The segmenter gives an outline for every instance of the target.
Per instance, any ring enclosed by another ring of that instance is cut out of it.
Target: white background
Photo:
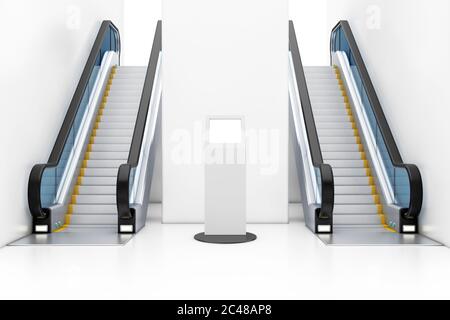
[[[148,60],[156,20],[161,18],[161,0],[155,0],[66,0],[1,0],[0,5],[0,27],[11,32],[2,33],[3,46],[0,52],[0,86],[1,90],[0,147],[4,154],[0,159],[3,171],[0,183],[0,198],[4,208],[0,213],[0,246],[28,232],[30,223],[26,191],[29,171],[33,164],[46,161],[59,129],[97,31],[100,19],[111,18],[122,29],[123,61],[125,65],[145,65]],[[449,27],[450,15],[447,0],[370,0],[290,0],[289,16],[295,23],[305,65],[328,65],[329,33],[332,26],[341,18],[350,20],[367,65],[404,160],[419,165],[424,178],[425,198],[422,220],[424,232],[450,246],[450,215],[446,213],[450,177],[445,168],[449,153],[445,143],[450,136],[448,129],[448,88]],[[381,8],[381,29],[368,31],[365,24],[373,4]],[[69,30],[66,24],[73,25],[77,12],[76,7],[81,8],[80,30]],[[388,53],[383,47],[391,47]]]
[[[35,299],[37,293],[44,299],[150,299],[367,299],[449,299],[450,262],[448,248],[409,247],[325,247],[298,219],[287,225],[253,225],[250,230],[258,235],[258,240],[251,244],[237,247],[201,245],[192,239],[199,226],[175,225],[161,225],[155,219],[126,247],[37,247],[18,248],[8,247],[0,249],[0,299]],[[129,65],[146,65],[156,20],[161,17],[159,0],[125,0],[125,24],[122,23],[122,0],[0,0],[0,29],[2,33],[2,47],[0,51],[0,159],[0,199],[2,206],[0,213],[0,246],[28,233],[30,224],[26,190],[29,172],[34,164],[46,161],[81,73],[101,19],[111,18],[122,30],[124,49],[123,61]],[[290,15],[295,21],[305,65],[328,65],[328,45],[330,28],[341,18],[349,19],[404,160],[419,165],[424,178],[425,198],[422,220],[424,232],[450,246],[450,215],[447,211],[450,179],[447,163],[449,156],[449,93],[448,84],[450,48],[450,13],[448,0],[329,0],[328,12],[324,0],[290,0]],[[373,3],[381,7],[381,29],[367,30],[368,9]],[[81,9],[80,29],[66,28],[75,24],[73,3]],[[241,290],[236,290],[236,284],[241,284]]]
[[[326,10],[327,0],[289,0],[289,16],[295,23],[297,29],[302,31],[298,35],[301,45],[302,58],[305,65],[329,65],[329,31],[327,25],[327,19]],[[124,22],[123,39],[124,43],[123,50],[123,62],[128,65],[144,65],[148,62],[148,58],[150,53],[152,39],[157,20],[162,18],[162,0],[124,0]]]

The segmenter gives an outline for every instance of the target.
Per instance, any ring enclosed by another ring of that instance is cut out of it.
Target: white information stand
[[[203,242],[228,244],[233,243],[242,243],[255,240],[256,236],[246,232],[246,160],[244,134],[244,122],[242,117],[210,117],[207,121],[208,136],[205,153],[205,232],[196,235],[195,239]]]

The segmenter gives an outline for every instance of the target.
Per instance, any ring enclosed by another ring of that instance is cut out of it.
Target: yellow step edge
[[[371,187],[371,192],[375,203],[377,207],[377,212],[380,217],[381,225],[388,231],[396,233],[396,231],[389,227],[386,222],[386,217],[384,213],[383,206],[381,203],[381,199],[376,187],[374,178],[371,171],[364,148],[361,142],[361,138],[354,118],[350,103],[349,98],[342,79],[340,71],[337,66],[334,65],[333,67],[336,73],[339,84],[340,89],[342,93],[346,107],[347,113],[353,129],[356,142],[359,146],[358,148],[366,170],[366,174],[369,180],[369,184]]]
[[[397,233],[397,231],[391,228],[386,224],[385,223],[384,228],[388,231],[393,233]]]
[[[69,215],[68,213],[65,217],[65,225],[64,227],[66,228],[70,225],[71,221],[71,214]]]
[[[371,188],[372,190],[371,191],[372,195],[377,195],[378,194],[377,189],[375,185],[372,185]]]
[[[369,165],[368,160],[363,160],[364,169],[365,168],[369,168]]]
[[[105,109],[112,84],[114,76],[117,70],[115,65],[111,70],[110,76],[98,111],[95,124],[90,137],[89,142],[85,156],[80,170],[80,174],[77,178],[77,182],[74,188],[73,193],[71,197],[71,204],[69,204],[68,209],[65,216],[65,224],[60,228],[54,231],[55,233],[61,232],[67,229],[70,225],[71,221],[71,217],[73,213],[73,206],[77,201],[77,197],[79,194],[79,189],[83,182],[83,178],[85,175],[85,171],[88,165],[89,158],[92,151],[92,146],[95,142],[95,138],[97,134],[98,129]]]
[[[384,207],[380,204],[375,205],[377,206],[377,213],[380,215],[384,215],[383,208]]]
[[[71,220],[71,216],[72,216],[74,210],[74,206],[71,204],[69,204],[67,212],[64,218],[64,225],[58,229],[57,229],[52,232],[57,233],[58,233],[63,231],[67,229],[70,224]]]
[[[373,195],[373,197],[375,204],[379,205],[381,204],[380,197],[377,193],[376,195]]]
[[[367,157],[365,151],[360,151],[361,159],[362,160],[367,160]]]
[[[53,233],[59,233],[67,229],[68,225],[66,224],[64,224],[61,228],[54,230]]]

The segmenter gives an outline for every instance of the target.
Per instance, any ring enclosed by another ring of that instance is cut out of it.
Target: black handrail
[[[423,200],[423,185],[420,171],[416,165],[404,163],[381,105],[363,59],[348,21],[342,20],[333,29],[331,35],[330,48],[330,52],[334,52],[334,36],[338,28],[342,28],[350,48],[352,52],[355,63],[360,73],[361,80],[366,92],[373,112],[389,155],[391,161],[394,167],[405,168],[408,174],[410,185],[410,203],[408,208],[402,208],[402,214],[405,219],[410,220],[417,219],[421,211]]]
[[[334,206],[334,180],[332,167],[329,165],[324,163],[318,135],[311,104],[304,71],[293,22],[289,21],[289,46],[293,61],[298,89],[307,133],[307,137],[311,154],[312,161],[314,167],[319,168],[321,175],[321,188],[322,202],[321,207],[317,213],[318,219],[327,220],[331,226]]]
[[[120,166],[118,172],[116,190],[116,196],[118,212],[119,226],[123,224],[134,224],[135,220],[135,214],[134,209],[130,208],[129,198],[130,176],[132,169],[137,167],[139,163],[143,139],[145,131],[146,123],[150,105],[157,68],[159,56],[162,49],[162,22],[158,21],[154,37],[153,45],[148,65],[136,123],[134,131],[128,159],[127,163]]]
[[[90,77],[95,66],[98,53],[101,52],[103,41],[110,28],[114,29],[117,33],[116,46],[116,51],[120,54],[121,49],[120,42],[120,34],[118,28],[110,21],[103,21],[101,25],[80,79],[68,109],[50,156],[46,164],[39,164],[34,166],[31,171],[28,184],[28,200],[30,212],[34,220],[47,221],[49,217],[50,212],[48,208],[42,208],[40,191],[43,174],[46,168],[50,168],[57,167],[61,159],[64,148],[70,135],[71,129],[74,123],[86,89],[88,87]]]

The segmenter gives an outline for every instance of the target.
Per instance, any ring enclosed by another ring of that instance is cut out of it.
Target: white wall
[[[329,0],[328,27],[331,28],[340,18],[349,20],[386,115],[391,127],[404,161],[418,165],[423,176],[424,188],[424,203],[421,220],[421,232],[450,246],[450,217],[448,206],[450,172],[447,161],[450,157],[450,150],[447,146],[450,135],[449,119],[450,115],[449,103],[450,99],[449,79],[450,71],[450,1],[444,0]]]
[[[329,65],[329,35],[330,31],[327,26],[326,11],[326,6],[327,0],[289,0],[289,18],[294,21],[297,33],[299,39],[302,58],[305,65]],[[148,62],[156,21],[161,19],[162,0],[124,0],[124,12],[123,51],[122,60],[125,65],[146,65]],[[298,183],[295,172],[295,165],[293,157],[290,157],[289,182],[289,202],[300,202],[301,200]],[[157,160],[151,193],[151,202],[162,202],[162,169],[161,162]]]
[[[162,16],[162,0],[123,0],[124,4],[123,38],[122,57],[122,63],[125,65],[146,66],[148,63],[157,22]],[[161,148],[158,148],[152,183],[150,199],[153,202],[160,203],[162,200],[162,179]]]
[[[162,13],[161,5],[163,0],[124,0],[124,20],[123,43],[123,63],[127,65],[135,65],[140,66],[147,65],[150,54],[157,21],[161,19]]]
[[[302,57],[302,61],[305,66],[320,66],[329,64],[329,37],[330,31],[327,27],[327,0],[289,0],[289,17],[294,23],[299,44],[300,52]],[[289,163],[289,203],[300,203],[301,199],[300,188],[297,175],[293,146],[291,142],[290,146]]]
[[[327,0],[289,0],[289,18],[294,20],[301,47],[302,58],[305,65],[329,65],[329,35],[330,31],[327,26],[326,11]],[[124,44],[123,51],[123,62],[128,65],[144,65],[148,62],[153,34],[157,20],[161,19],[162,5],[162,0],[124,0],[124,23],[123,40]],[[150,36],[150,40],[145,38]]]
[[[330,31],[327,25],[327,0],[289,0],[289,17],[294,23],[299,44],[303,64],[307,66],[320,66],[329,65],[330,60],[329,51],[329,43]]]
[[[0,5],[0,30],[2,30],[2,47],[0,51],[0,90],[1,94],[0,123],[0,149],[2,153],[0,164],[2,170],[0,184],[0,198],[2,205],[0,212],[0,246],[29,233],[31,221],[27,200],[27,188],[28,176],[33,165],[46,162],[52,148],[102,20],[111,19],[120,29],[122,25],[122,0],[98,0],[94,2],[87,0],[1,0]]]
[[[288,18],[287,1],[273,0],[222,0],[218,1],[200,0],[164,0],[163,5],[163,87],[163,222],[200,222],[204,221],[204,166],[201,152],[203,140],[201,136],[196,136],[196,124],[203,133],[207,117],[216,115],[233,116],[244,116],[246,129],[271,134],[270,140],[260,137],[259,141],[247,140],[247,217],[249,222],[288,222],[288,89],[287,85],[288,47]],[[177,149],[186,141],[179,137],[179,133],[188,133],[194,145],[188,147],[191,157],[181,163],[174,158]],[[262,163],[266,160],[259,155],[255,162],[249,160],[251,152],[258,148],[264,153],[263,146],[269,143],[270,163]]]

